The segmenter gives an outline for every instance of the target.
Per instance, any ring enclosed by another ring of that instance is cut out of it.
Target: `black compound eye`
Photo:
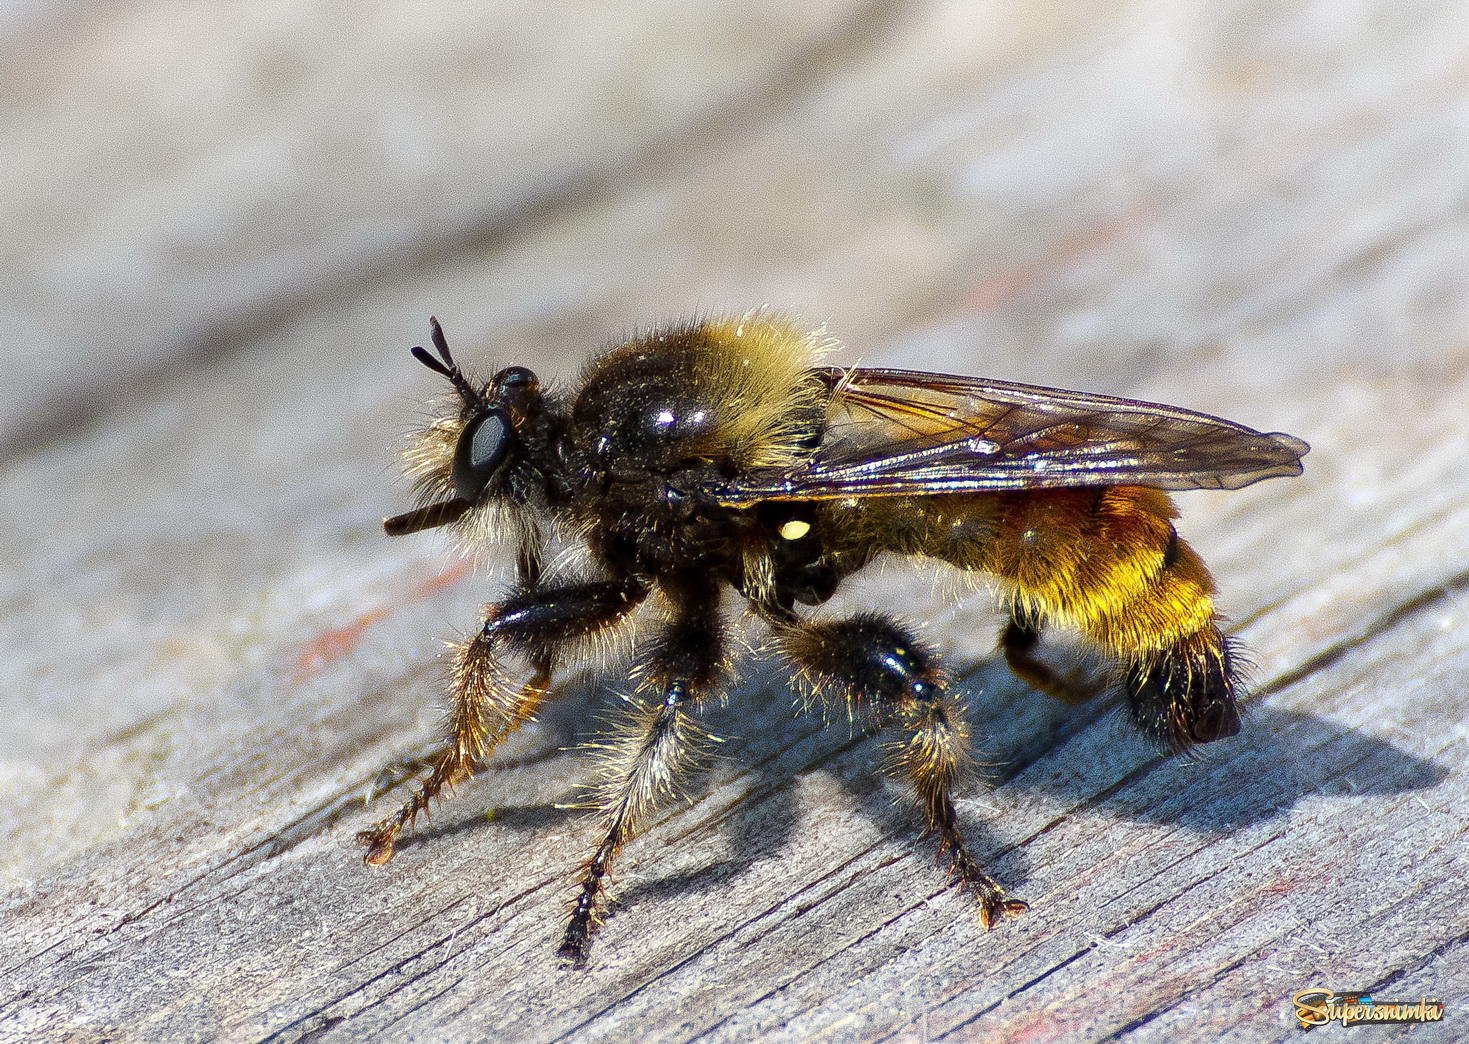
[[[477,501],[505,458],[510,442],[510,427],[506,415],[498,409],[491,409],[475,417],[467,424],[458,441],[452,465],[451,480],[457,496],[470,501]]]

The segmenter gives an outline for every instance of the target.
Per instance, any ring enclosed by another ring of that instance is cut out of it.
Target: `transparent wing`
[[[830,425],[820,447],[796,468],[749,472],[705,490],[718,502],[735,507],[760,501],[1135,484],[1167,489],[1235,489],[1266,478],[1300,474],[1307,443],[1288,434],[1260,432],[1226,420],[1172,406],[1010,382],[900,370],[828,368],[819,373],[834,389]]]

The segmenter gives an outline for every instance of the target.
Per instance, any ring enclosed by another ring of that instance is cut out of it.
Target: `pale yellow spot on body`
[[[811,523],[801,520],[791,520],[783,524],[778,531],[780,536],[787,541],[795,541],[804,538],[811,530]]]

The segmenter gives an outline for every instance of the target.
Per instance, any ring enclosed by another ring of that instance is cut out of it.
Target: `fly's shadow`
[[[987,790],[987,807],[1003,808],[1006,794],[1043,794],[1067,807],[1085,805],[1122,818],[1219,835],[1286,815],[1301,798],[1334,790],[1382,796],[1432,788],[1445,780],[1448,770],[1366,733],[1319,717],[1263,704],[1250,705],[1240,739],[1191,758],[1167,757],[1126,727],[1125,714],[1108,695],[1073,707],[1031,691],[1011,676],[1000,657],[990,657],[961,672],[956,685],[967,709],[979,771],[962,796],[960,814],[979,857],[1021,892],[1027,876],[1023,848],[1001,846],[972,799]],[[713,794],[707,813],[689,822],[686,805],[673,805],[641,836],[639,868],[609,913],[651,900],[717,893],[762,862],[781,857],[804,827],[792,796],[798,778],[817,771],[838,783],[859,814],[878,825],[884,839],[912,845],[916,874],[931,873],[932,841],[915,841],[918,815],[901,788],[882,776],[882,735],[835,712],[801,708],[785,674],[771,658],[762,656],[743,665],[728,698],[706,708],[700,721],[721,740],[710,770],[692,779],[685,796],[694,804]],[[618,677],[606,674],[575,677],[516,738],[506,744],[459,794],[465,809],[437,817],[403,840],[404,850],[482,831],[510,830],[520,842],[548,829],[585,816],[568,808],[596,770],[581,748],[596,741],[621,701],[611,694]],[[436,749],[429,744],[380,776],[379,794],[409,781]],[[495,791],[527,791],[526,775],[555,791],[551,800],[499,803]],[[659,872],[660,856],[686,845],[698,846],[700,855],[669,860],[695,866]]]

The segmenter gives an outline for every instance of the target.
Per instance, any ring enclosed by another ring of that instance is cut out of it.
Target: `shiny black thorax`
[[[733,407],[700,374],[696,354],[684,343],[641,342],[628,346],[588,374],[573,397],[549,401],[531,439],[552,452],[528,453],[526,463],[542,479],[548,508],[558,521],[583,534],[592,553],[615,573],[662,580],[676,574],[702,576],[707,583],[729,582],[743,589],[744,562],[752,547],[767,550],[779,561],[803,567],[821,556],[814,533],[797,548],[779,536],[780,524],[807,509],[799,505],[771,505],[745,511],[723,507],[704,492],[737,475],[739,464],[721,437]]]

